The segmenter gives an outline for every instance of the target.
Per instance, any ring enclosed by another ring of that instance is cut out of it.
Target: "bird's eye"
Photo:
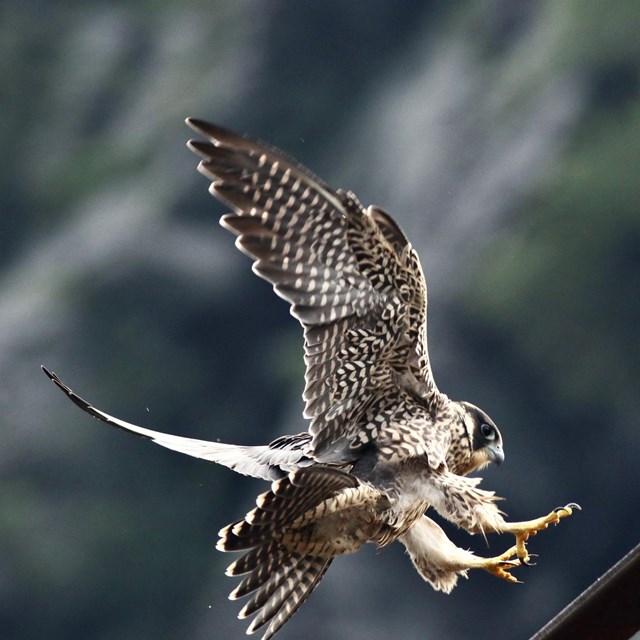
[[[481,426],[481,433],[485,439],[490,441],[496,439],[496,433],[494,428],[490,424],[483,423]]]

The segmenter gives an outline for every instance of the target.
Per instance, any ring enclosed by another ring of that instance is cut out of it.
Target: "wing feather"
[[[292,470],[312,463],[307,453],[311,437],[306,433],[280,438],[265,446],[244,446],[213,442],[168,434],[141,427],[110,415],[98,409],[79,396],[54,373],[42,366],[43,371],[76,405],[92,416],[110,425],[150,440],[166,448],[198,458],[224,465],[239,473],[267,480],[276,480]]]
[[[356,456],[353,449],[376,437],[362,421],[366,409],[380,397],[406,391],[428,402],[439,395],[430,371],[426,345],[426,286],[417,255],[392,217],[374,206],[366,210],[352,193],[330,188],[314,174],[278,150],[198,120],[188,119],[186,123],[209,140],[188,142],[188,146],[202,157],[198,170],[212,181],[211,194],[233,206],[234,212],[223,217],[220,224],[237,235],[236,245],[254,260],[253,271],[272,284],[277,294],[291,304],[291,313],[303,324],[305,343],[305,416],[310,419],[311,449],[314,457],[321,462],[341,462]]]

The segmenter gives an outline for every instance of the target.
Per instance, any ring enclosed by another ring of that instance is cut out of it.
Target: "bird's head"
[[[460,416],[470,447],[466,462],[460,465],[461,469],[457,470],[462,476],[475,470],[482,469],[490,463],[501,464],[504,460],[503,440],[500,431],[491,418],[483,411],[474,405],[467,402],[457,402],[460,409]]]

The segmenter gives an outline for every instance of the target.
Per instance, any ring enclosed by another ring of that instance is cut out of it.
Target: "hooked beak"
[[[487,445],[488,454],[491,462],[495,463],[496,465],[500,465],[504,461],[505,457],[504,450],[500,444]]]

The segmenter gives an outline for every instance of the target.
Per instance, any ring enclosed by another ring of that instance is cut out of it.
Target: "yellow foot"
[[[497,557],[484,559],[479,559],[478,568],[481,568],[493,575],[512,583],[516,583],[520,582],[509,571],[522,565],[519,561],[510,560],[512,557],[517,556],[517,547],[513,546],[504,553]]]
[[[551,524],[557,524],[563,518],[570,516],[574,510],[581,510],[580,506],[574,503],[570,503],[565,506],[557,508],[547,515],[539,518],[528,521],[512,523],[505,523],[505,527],[501,528],[501,532],[506,532],[514,534],[516,538],[516,554],[521,564],[532,565],[531,557],[528,553],[526,546],[526,542],[531,535],[535,535],[537,532],[547,528]]]

